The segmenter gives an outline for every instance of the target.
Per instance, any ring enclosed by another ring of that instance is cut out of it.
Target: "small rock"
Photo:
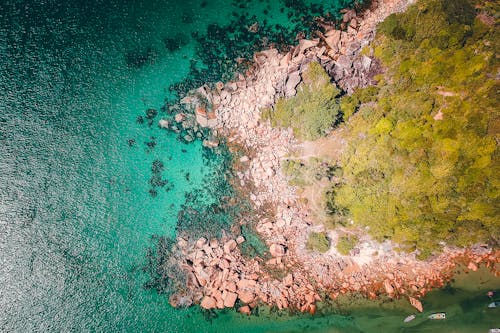
[[[159,119],[159,127],[162,128],[168,129],[169,123],[169,121],[165,119],[161,119],[160,121]]]
[[[176,113],[174,120],[179,123],[183,121],[186,117],[184,113],[178,113],[177,115]]]
[[[249,315],[251,314],[251,310],[249,306],[243,306],[239,308],[238,311],[243,314]]]
[[[245,242],[245,237],[241,235],[236,238],[236,243],[239,244],[243,244],[241,243]]]

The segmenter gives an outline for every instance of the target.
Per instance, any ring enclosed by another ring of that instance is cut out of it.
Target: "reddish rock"
[[[214,239],[210,240],[210,244],[209,242],[210,247],[214,249],[219,247],[219,243],[217,239]]]
[[[174,120],[179,123],[183,121],[186,117],[187,116],[183,113],[179,113],[175,115]]]
[[[236,248],[237,244],[235,240],[232,239],[230,240],[224,244],[224,252],[228,254],[229,254]]]
[[[473,271],[477,271],[478,267],[477,266],[474,262],[470,261],[467,267],[467,268]]]
[[[423,308],[422,303],[418,300],[412,297],[409,297],[409,300],[412,306],[416,308],[419,312],[423,312]]]
[[[384,287],[387,293],[388,294],[390,295],[394,293],[394,289],[391,284],[389,280],[386,279],[384,282]]]
[[[273,257],[280,257],[284,255],[285,253],[285,249],[282,245],[276,244],[272,244],[270,247],[270,252]]]
[[[239,281],[238,280],[237,285],[239,289],[243,289],[245,290],[249,289],[253,290],[254,289],[256,285],[256,281],[255,280],[243,279]]]
[[[291,273],[289,273],[283,280],[283,284],[286,286],[291,286],[293,283],[293,277]]]
[[[222,293],[222,297],[224,304],[225,307],[233,307],[236,301],[238,295],[236,293],[227,291],[225,291]]]
[[[238,311],[243,314],[249,315],[251,314],[251,310],[249,306],[243,306],[239,308]]]
[[[241,235],[236,238],[236,243],[239,244],[243,244],[241,243],[245,242],[245,237]]]
[[[238,292],[238,298],[244,303],[251,303],[253,300],[254,302],[255,297],[254,293],[250,291],[246,291],[240,290]]]
[[[200,304],[201,307],[205,309],[212,309],[216,307],[216,302],[214,298],[207,296],[205,296],[202,300]]]
[[[199,238],[196,242],[196,247],[201,249],[207,242],[207,239],[203,237]]]

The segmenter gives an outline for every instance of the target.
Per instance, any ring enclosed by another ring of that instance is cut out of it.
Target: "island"
[[[497,16],[499,4],[493,1],[446,0],[373,0],[355,9],[345,10],[340,22],[317,17],[311,39],[302,38],[285,53],[272,47],[255,53],[246,69],[227,82],[209,82],[183,96],[173,119],[161,120],[160,126],[180,132],[190,130],[181,137],[187,142],[204,136],[203,145],[213,150],[223,145],[233,153],[232,182],[240,200],[248,201],[252,208],[219,237],[192,237],[187,233],[179,234],[158,267],[176,288],[169,300],[173,307],[185,307],[197,304],[207,310],[237,307],[239,313],[250,314],[260,304],[315,314],[317,302],[355,292],[373,300],[379,297],[406,298],[419,312],[424,311],[420,298],[449,281],[455,268],[460,265],[474,271],[485,265],[498,277],[500,224],[498,135],[500,130],[498,82],[499,76]],[[242,230],[261,240],[266,247],[265,253],[251,255],[242,250],[249,239]],[[258,24],[248,29],[257,32]]]

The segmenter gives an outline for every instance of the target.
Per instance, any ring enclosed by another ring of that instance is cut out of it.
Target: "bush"
[[[347,235],[349,236],[341,236],[338,241],[336,247],[338,251],[341,255],[348,255],[351,250],[356,246],[358,242],[358,238],[357,237],[352,235]]]
[[[306,244],[306,248],[311,251],[316,251],[322,253],[323,253],[329,250],[330,246],[330,244],[325,232],[314,232],[310,233]]]
[[[271,121],[272,126],[287,127],[291,127],[298,138],[306,140],[315,140],[322,136],[326,135],[338,120],[339,112],[340,109],[337,97],[341,91],[335,85],[331,83],[328,75],[318,62],[312,62],[302,74],[303,78],[303,82],[297,87],[297,95],[287,99],[281,98],[277,101],[274,107],[274,111],[266,110],[262,111],[262,117]]]

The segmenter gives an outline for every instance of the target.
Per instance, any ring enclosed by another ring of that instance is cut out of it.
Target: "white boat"
[[[491,303],[488,306],[488,308],[493,308],[500,307],[500,301],[495,301]]]
[[[500,328],[493,328],[489,330],[489,333],[500,333]]]
[[[444,313],[436,313],[429,315],[429,317],[427,318],[434,320],[442,320],[446,319],[446,314]]]
[[[415,319],[416,317],[416,316],[412,314],[412,315],[407,316],[404,320],[405,323],[409,322]]]

